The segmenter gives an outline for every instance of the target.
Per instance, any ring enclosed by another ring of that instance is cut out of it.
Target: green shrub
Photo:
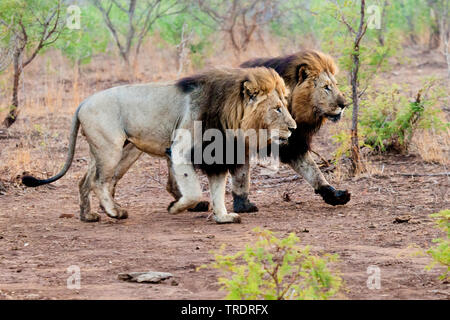
[[[450,223],[450,210],[447,209],[431,215],[431,217],[438,219],[437,224],[440,229],[446,233],[446,238],[439,238],[432,240],[437,245],[431,248],[426,252],[433,258],[433,262],[426,268],[430,269],[438,264],[448,268],[441,276],[440,279],[450,281]]]
[[[404,93],[408,88],[393,84],[369,90],[362,101],[359,119],[359,125],[360,147],[365,146],[380,152],[392,151],[407,152],[413,136],[416,130],[420,129],[438,132],[443,130],[449,126],[448,122],[445,122],[441,106],[447,94],[444,86],[440,86],[436,79],[428,79],[412,102]],[[349,140],[350,135],[349,130],[340,126],[340,130],[332,138],[337,147],[334,155],[337,162],[344,155],[349,156],[350,145]],[[352,112],[350,107],[346,114]]]
[[[405,89],[395,85],[390,85],[390,88],[371,93],[362,103],[360,122],[361,133],[364,140],[364,144],[383,152],[389,149],[393,149],[399,151],[407,151],[413,135],[416,129],[427,129],[440,130],[448,126],[441,119],[440,114],[442,110],[438,107],[439,101],[443,96],[442,88],[436,85],[437,81],[433,79],[426,82],[413,101],[409,101],[407,97],[401,94]]]
[[[80,29],[71,30],[65,27],[65,31],[54,44],[73,64],[87,64],[91,62],[92,57],[96,54],[105,52],[108,44],[109,33],[106,27],[105,27],[101,13],[90,4],[85,4],[81,6]]]
[[[227,299],[249,300],[247,299],[288,300],[298,299],[324,300],[334,296],[338,292],[342,281],[340,277],[329,270],[329,263],[337,261],[337,255],[326,254],[321,257],[311,254],[308,246],[303,248],[299,246],[299,238],[293,233],[282,239],[276,238],[271,231],[257,228],[253,232],[260,238],[252,245],[247,245],[245,249],[233,255],[222,255],[224,245],[219,254],[215,254],[215,262],[208,266],[222,271],[223,276],[218,279],[223,289],[228,292]]]

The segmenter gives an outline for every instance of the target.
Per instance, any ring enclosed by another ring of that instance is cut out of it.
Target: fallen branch
[[[311,149],[310,150],[310,151],[320,158],[322,162],[326,164],[328,168],[329,167],[331,166],[330,163],[317,152]]]
[[[424,174],[418,173],[396,173],[393,175],[402,176],[410,176],[414,177],[419,176],[426,176],[430,177],[439,176],[450,176],[450,172],[443,172],[439,173]]]

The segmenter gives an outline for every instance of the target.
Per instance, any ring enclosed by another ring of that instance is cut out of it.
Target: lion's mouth
[[[326,114],[325,116],[333,122],[338,122],[341,118],[341,113],[337,114]]]

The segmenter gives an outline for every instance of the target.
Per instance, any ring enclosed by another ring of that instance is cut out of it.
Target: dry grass
[[[424,130],[416,133],[412,140],[411,147],[411,151],[419,154],[423,160],[427,162],[440,164],[444,165],[448,165],[450,162],[450,129],[447,128],[447,130],[439,133]]]

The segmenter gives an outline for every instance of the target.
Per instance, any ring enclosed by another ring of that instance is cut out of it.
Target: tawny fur
[[[115,185],[139,156],[137,149],[152,155],[167,157],[169,147],[175,155],[181,152],[184,157],[187,148],[191,147],[187,133],[192,133],[195,121],[205,121],[206,128],[229,129],[259,129],[264,126],[271,130],[275,129],[280,130],[280,137],[287,139],[296,125],[287,109],[286,92],[283,81],[275,71],[264,68],[230,69],[212,70],[192,77],[183,79],[177,83],[158,83],[122,86],[102,91],[88,98],[80,105],[75,114],[72,126],[68,157],[63,170],[54,177],[42,181],[32,177],[24,177],[22,181],[28,186],[36,186],[53,182],[65,175],[73,159],[78,129],[80,125],[90,147],[91,159],[88,171],[79,184],[80,192],[80,218],[84,221],[98,221],[99,216],[95,213],[90,212],[90,191],[94,191],[108,216],[120,219],[128,217],[127,212],[114,201]],[[174,214],[195,206],[201,199],[201,187],[192,163],[169,161],[170,169],[173,179],[179,190],[180,198],[169,207],[169,212]],[[209,175],[215,218],[218,223],[240,222],[240,217],[235,214],[227,213],[223,202],[226,171],[219,174]]]

